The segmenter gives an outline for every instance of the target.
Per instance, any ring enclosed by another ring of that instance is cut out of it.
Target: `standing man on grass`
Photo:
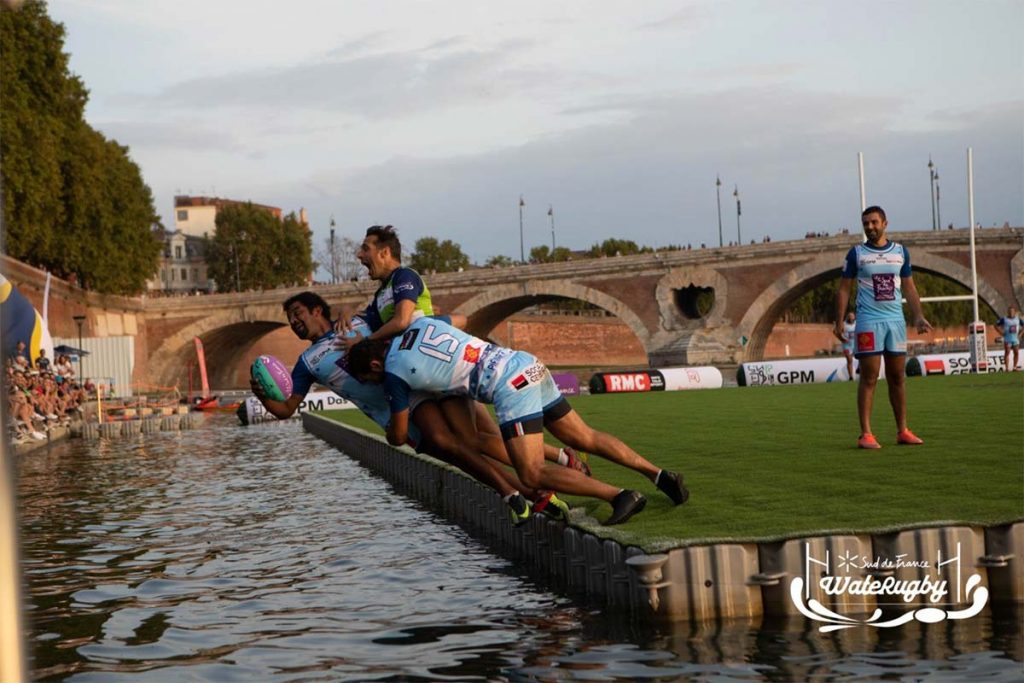
[[[896,424],[898,445],[918,445],[924,443],[907,426],[906,407],[905,364],[907,347],[906,326],[902,308],[902,297],[907,297],[918,333],[928,332],[932,327],[923,315],[920,298],[913,280],[909,253],[905,247],[886,238],[887,220],[884,210],[878,206],[870,206],[862,212],[862,226],[867,241],[851,248],[847,254],[838,293],[834,335],[842,341],[844,333],[843,323],[854,279],[857,283],[855,343],[860,372],[857,401],[861,432],[858,442],[858,448],[871,449],[881,448],[872,431],[870,422],[874,395],[883,356],[889,396]]]
[[[1007,373],[1015,371],[1019,362],[1019,351],[1020,343],[1019,338],[1022,321],[1015,307],[1011,305],[1008,309],[1007,315],[996,322],[995,327],[1003,337],[1004,351],[1004,368]],[[1011,354],[1013,361],[1011,365]]]

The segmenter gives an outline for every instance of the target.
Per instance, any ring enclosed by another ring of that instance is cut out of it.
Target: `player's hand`
[[[253,393],[261,402],[265,402],[267,398],[262,386],[253,378],[250,378],[250,386]]]
[[[915,322],[916,329],[919,334],[923,334],[927,332],[932,331],[933,327],[923,316],[919,316]]]
[[[360,333],[350,331],[341,337],[341,344],[343,344],[346,351],[350,350],[357,344],[365,338]]]
[[[844,343],[848,341],[848,340],[844,333],[843,326],[843,322],[836,322],[834,326],[833,331],[834,336]]]

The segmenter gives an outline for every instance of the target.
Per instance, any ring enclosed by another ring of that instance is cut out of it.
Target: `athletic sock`
[[[657,473],[654,475],[653,479],[653,483],[657,484],[658,480],[661,475],[663,471],[662,469],[659,469]]]
[[[503,496],[503,500],[507,505],[511,500],[511,499],[519,495],[520,495],[518,491],[513,491],[512,493],[504,497]]]
[[[557,464],[561,466],[568,466],[569,462],[569,457],[566,453],[564,448],[560,448],[557,460]]]

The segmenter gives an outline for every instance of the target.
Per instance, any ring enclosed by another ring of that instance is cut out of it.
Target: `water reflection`
[[[194,431],[141,436],[132,441],[70,442],[19,460],[19,491],[35,678],[42,680],[243,680],[522,681],[623,680],[779,681],[790,680],[1020,680],[1023,655],[1019,612],[999,613],[961,622],[883,630],[855,629],[824,635],[803,619],[761,624],[734,622],[700,625],[645,625],[557,595],[429,511],[392,493],[388,485],[291,424],[241,428],[224,419]]]

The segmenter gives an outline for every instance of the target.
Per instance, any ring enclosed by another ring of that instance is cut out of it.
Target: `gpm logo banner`
[[[807,618],[824,623],[818,630],[823,633],[861,626],[880,628],[894,628],[916,620],[925,623],[967,619],[978,615],[987,603],[988,593],[979,574],[972,574],[964,580],[961,558],[961,544],[957,543],[955,553],[947,558],[938,549],[934,563],[929,559],[912,559],[903,554],[890,558],[860,556],[847,551],[836,558],[834,567],[828,550],[821,559],[812,557],[810,544],[805,544],[804,575],[793,579],[790,585],[790,596],[797,609]],[[842,597],[848,603],[878,605],[867,619],[861,619],[844,615],[822,604],[822,600],[839,602]],[[903,614],[883,620],[883,607]],[[927,605],[909,610],[905,609],[912,603]],[[964,604],[969,605],[962,609],[944,609]]]

